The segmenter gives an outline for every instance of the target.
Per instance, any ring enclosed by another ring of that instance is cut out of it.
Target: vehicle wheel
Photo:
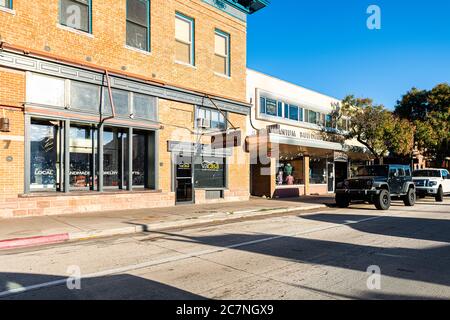
[[[383,188],[378,196],[374,197],[374,201],[375,207],[379,210],[387,210],[390,208],[391,202],[391,198],[388,190],[384,190]]]
[[[440,186],[438,190],[438,192],[435,198],[437,202],[443,202],[443,198],[444,196],[442,186]]]
[[[416,194],[414,189],[412,188],[411,187],[408,191],[408,192],[404,197],[403,201],[404,201],[405,206],[414,206],[416,201]]]
[[[350,199],[348,197],[340,195],[336,195],[335,200],[336,201],[336,205],[340,208],[347,208],[350,204]]]

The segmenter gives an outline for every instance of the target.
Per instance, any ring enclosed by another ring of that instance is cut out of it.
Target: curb
[[[193,219],[188,219],[165,222],[148,224],[140,224],[132,226],[111,229],[76,232],[32,237],[0,240],[0,250],[20,248],[59,243],[67,241],[79,241],[112,236],[162,230],[167,229],[189,227],[209,223],[231,221],[249,217],[260,217],[275,214],[297,211],[305,211],[317,209],[326,208],[324,204],[314,205],[306,207],[292,207],[286,208],[245,210],[232,212],[217,212]]]
[[[35,246],[47,244],[53,244],[62,242],[66,241],[70,238],[68,233],[64,233],[62,234],[56,234],[44,236],[40,236],[24,238],[19,238],[3,240],[0,241],[0,250],[17,248]]]

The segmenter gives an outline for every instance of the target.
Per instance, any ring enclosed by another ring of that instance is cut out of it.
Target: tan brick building
[[[239,136],[246,131],[246,119],[251,107],[246,101],[246,16],[267,6],[266,0],[53,0],[49,1],[3,0],[0,4],[0,217],[9,217],[166,206],[188,202],[196,203],[246,200],[249,196],[249,157]],[[233,137],[223,144],[216,141],[222,137]]]

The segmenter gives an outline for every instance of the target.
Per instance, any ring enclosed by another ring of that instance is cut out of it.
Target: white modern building
[[[334,192],[336,183],[341,181],[351,174],[352,168],[371,160],[370,155],[361,144],[356,141],[345,141],[342,134],[348,130],[349,119],[340,119],[336,124],[331,115],[334,108],[340,107],[340,100],[258,72],[247,69],[247,99],[253,105],[251,113],[248,119],[247,145],[251,156],[251,193],[256,196],[279,197],[292,197],[307,194],[325,194]]]

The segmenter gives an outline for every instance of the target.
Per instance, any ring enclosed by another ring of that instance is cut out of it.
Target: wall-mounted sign
[[[297,137],[297,135],[295,131],[290,129],[282,129],[280,125],[278,124],[274,124],[276,125],[271,125],[267,126],[267,133],[269,134],[271,133],[285,136],[292,137]]]
[[[194,153],[207,156],[228,157],[232,156],[232,148],[212,148],[211,145],[195,143],[190,142],[174,141],[168,141],[168,152],[194,154]]]
[[[348,155],[345,153],[337,151],[334,151],[334,161],[337,162],[348,162]]]
[[[274,134],[289,137],[311,140],[326,141],[335,142],[339,142],[338,139],[332,139],[333,137],[332,135],[328,135],[323,132],[319,131],[307,131],[294,129],[290,129],[282,128],[280,124],[273,124],[275,125],[270,125],[266,127],[267,134]]]
[[[204,171],[218,171],[220,170],[220,166],[218,162],[214,161],[205,161],[207,160],[203,161],[201,165],[201,169]]]
[[[189,163],[185,163],[183,162],[178,164],[178,169],[185,170],[191,169],[191,164]]]

